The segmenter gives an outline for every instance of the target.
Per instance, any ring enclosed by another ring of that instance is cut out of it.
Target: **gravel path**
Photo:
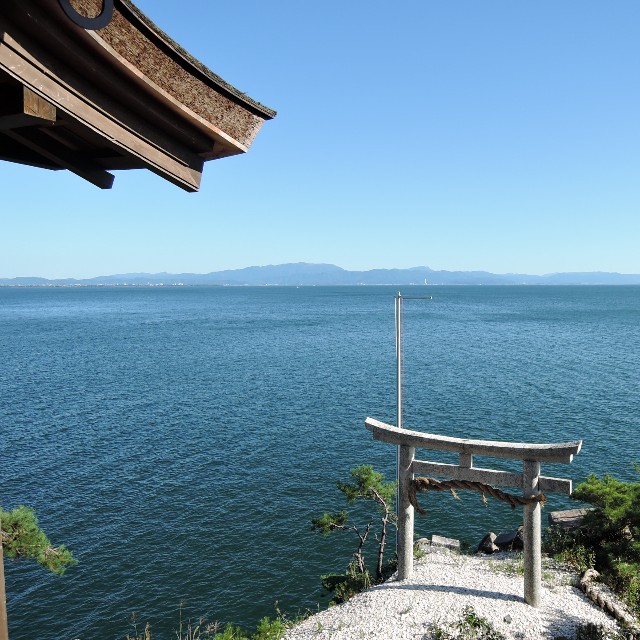
[[[471,606],[477,615],[484,618],[509,639],[575,638],[577,625],[588,622],[596,623],[613,632],[617,629],[616,623],[585,597],[580,590],[570,585],[578,577],[559,565],[543,566],[543,585],[542,606],[536,610],[523,602],[523,578],[515,569],[519,561],[514,553],[501,553],[490,556],[470,556],[457,554],[442,548],[432,547],[425,557],[415,561],[414,576],[410,581],[398,582],[393,578],[356,596],[346,603],[315,614],[289,631],[285,640],[427,640],[432,637],[435,625],[452,632],[451,624],[462,619],[465,607]]]

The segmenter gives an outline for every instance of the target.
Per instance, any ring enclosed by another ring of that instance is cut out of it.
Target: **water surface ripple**
[[[23,503],[34,507],[53,541],[68,544],[80,562],[60,579],[26,563],[7,563],[6,576],[11,639],[123,639],[132,613],[151,624],[157,638],[172,638],[180,601],[188,618],[200,616],[249,625],[280,608],[291,611],[325,601],[317,576],[344,567],[352,550],[347,539],[319,537],[309,530],[312,516],[341,506],[335,484],[355,465],[369,461],[392,477],[395,471],[395,450],[373,440],[363,426],[365,416],[395,422],[395,347],[392,287],[227,288],[217,287],[126,288],[0,288],[0,433],[1,503],[7,509]],[[610,471],[627,480],[635,477],[630,461],[640,460],[640,407],[637,368],[640,361],[640,287],[404,287],[404,295],[431,293],[433,301],[405,301],[405,426],[455,436],[538,442],[584,439],[583,451],[570,466],[549,464],[544,473],[582,480],[588,473]],[[436,533],[457,537],[473,545],[485,532],[514,526],[521,515],[498,503],[486,509],[469,493],[461,504],[442,494],[423,499],[430,514],[417,522],[418,535]],[[549,511],[569,504],[565,498],[551,497]],[[498,468],[511,468],[504,461],[478,460]],[[420,451],[422,458],[443,459],[447,457]]]

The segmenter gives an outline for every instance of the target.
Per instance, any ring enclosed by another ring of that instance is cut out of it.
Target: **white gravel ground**
[[[393,578],[356,596],[346,603],[317,613],[287,632],[285,640],[429,640],[436,626],[452,631],[451,623],[461,620],[465,607],[471,606],[477,615],[484,618],[509,639],[550,639],[562,636],[574,639],[578,624],[589,622],[600,624],[612,632],[619,630],[615,621],[593,604],[574,585],[577,576],[557,565],[543,565],[543,584],[542,607],[535,609],[525,604],[523,598],[523,577],[516,572],[518,560],[514,553],[501,553],[490,556],[478,555],[474,556],[462,555],[440,548],[432,547],[425,557],[415,561],[413,579],[399,583]]]

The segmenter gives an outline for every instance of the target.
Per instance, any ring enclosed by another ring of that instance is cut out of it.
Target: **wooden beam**
[[[70,171],[102,189],[111,189],[115,176],[85,161],[78,161],[78,159],[60,147],[54,148],[48,141],[46,146],[26,135],[26,131],[19,133],[15,131],[7,131],[5,134],[36,153],[65,169]]]
[[[22,105],[19,111],[16,113],[0,116],[0,131],[6,131],[17,128],[35,126],[51,125],[56,122],[57,112],[55,106],[29,89],[28,87],[22,86]]]
[[[44,121],[37,117],[22,113],[12,114],[13,115],[0,116],[0,132],[4,132],[19,128],[34,126],[41,126],[44,124],[54,124],[50,121]]]

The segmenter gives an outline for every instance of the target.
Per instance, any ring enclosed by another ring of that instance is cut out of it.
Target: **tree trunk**
[[[365,532],[361,535],[355,527],[354,528],[360,540],[358,548],[354,555],[356,558],[358,566],[358,569],[361,574],[365,574],[366,568],[362,551],[364,545],[368,536],[370,529],[372,523],[369,523],[366,528]]]
[[[378,556],[376,570],[376,582],[382,582],[383,576],[383,569],[384,549],[386,541],[387,529],[387,516],[382,520],[382,528],[381,535],[379,543]]]

